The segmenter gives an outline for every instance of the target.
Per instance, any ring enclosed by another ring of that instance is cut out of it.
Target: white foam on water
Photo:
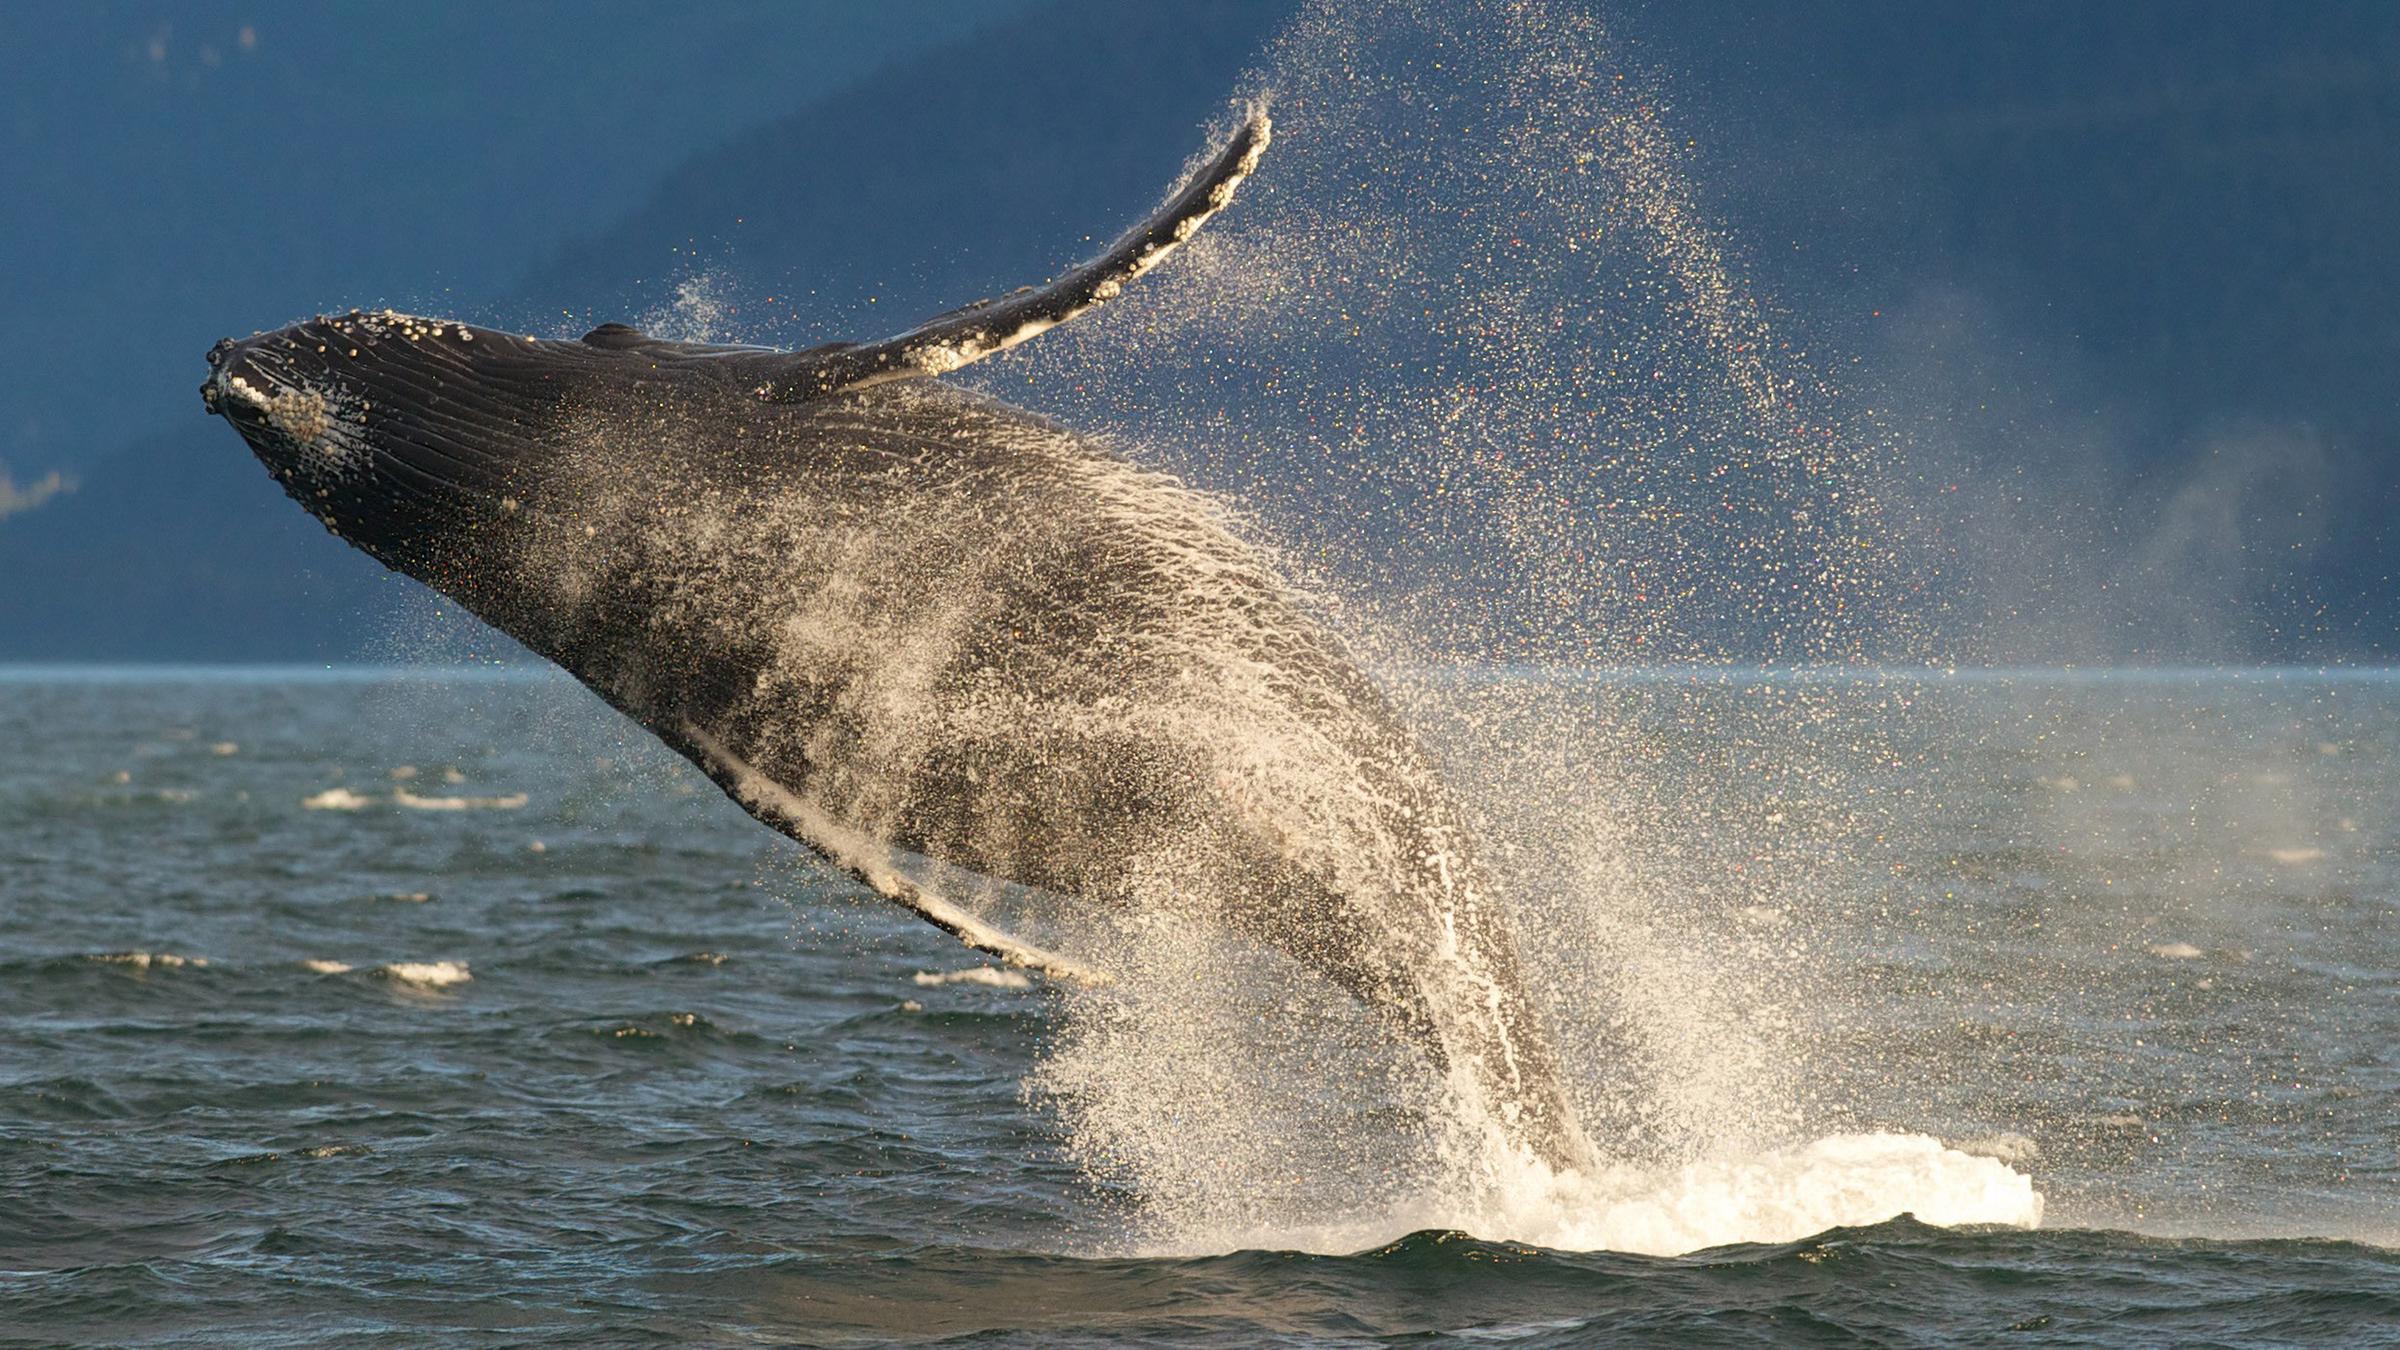
[[[140,971],[189,967],[207,967],[210,963],[207,958],[160,952],[125,951],[87,955],[84,959],[93,963],[125,966]]]
[[[2157,958],[2169,960],[2186,960],[2197,959],[2205,954],[2201,948],[2186,942],[2177,941],[2152,945],[2148,949],[2149,953]]]
[[[433,962],[392,962],[377,967],[377,973],[401,983],[429,988],[443,988],[467,982],[472,978],[468,964],[460,961],[437,961]]]
[[[336,960],[324,959],[306,959],[301,962],[303,968],[314,973],[328,975],[347,973],[354,969],[350,964]]]
[[[393,795],[394,802],[405,808],[424,811],[511,810],[524,807],[529,799],[527,794],[521,793],[484,797],[456,796],[422,796],[400,788]]]
[[[302,799],[302,809],[315,811],[322,810],[355,811],[372,804],[375,798],[357,793],[342,787],[335,787]]]
[[[990,966],[979,966],[947,972],[916,972],[912,977],[913,983],[924,988],[950,985],[976,985],[1005,989],[1029,989],[1032,983],[1029,977],[1022,972]]]

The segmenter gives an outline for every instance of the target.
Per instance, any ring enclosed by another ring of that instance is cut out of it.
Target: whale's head
[[[200,389],[207,409],[232,424],[277,482],[330,530],[389,564],[420,575],[490,520],[505,516],[543,449],[541,432],[571,382],[541,368],[545,343],[468,325],[397,314],[355,313],[316,318],[243,340],[225,339],[208,352],[209,374]]]

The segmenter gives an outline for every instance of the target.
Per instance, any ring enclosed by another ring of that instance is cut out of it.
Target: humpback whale
[[[1478,868],[1469,834],[1424,751],[1373,679],[1217,501],[1063,426],[938,378],[1113,300],[1226,206],[1269,146],[1270,120],[1253,112],[1151,216],[1049,284],[962,307],[889,338],[792,350],[663,341],[616,323],[564,341],[385,311],[323,316],[213,348],[203,394],[295,501],[342,539],[441,592],[567,671],[694,763],[749,813],[974,948],[1069,979],[1107,976],[985,918],[952,886],[962,874],[1087,907],[1225,927],[1334,982],[1416,1047],[1511,1142],[1561,1169],[1590,1161],[1520,971],[1507,919]]]

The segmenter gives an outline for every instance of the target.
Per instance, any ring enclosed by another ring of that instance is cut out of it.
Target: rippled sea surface
[[[1418,1344],[2400,1344],[2400,680],[2307,673],[1935,681],[1908,702],[1928,716],[1906,768],[1925,807],[1889,874],[1906,903],[1854,944],[1817,940],[1829,987],[1869,991],[1827,1024],[1813,1091],[1865,1125],[1977,1140],[2032,1177],[2049,1202],[2042,1229],[1941,1230],[1909,1219],[1671,1257],[1559,1251],[1434,1230],[1347,1254],[1244,1250],[1176,1259],[1122,1255],[1115,1198],[1068,1163],[1053,1119],[1023,1087],[1054,1023],[1045,990],[939,977],[981,964],[940,934],[859,899],[561,678],[512,673],[22,671],[0,676],[0,1341],[141,1344],[535,1343]],[[1742,697],[1737,688],[1596,680],[1621,716],[1673,718],[1668,703]]]

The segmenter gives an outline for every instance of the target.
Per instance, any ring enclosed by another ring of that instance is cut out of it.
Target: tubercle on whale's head
[[[229,422],[284,490],[333,532],[391,565],[420,573],[420,561],[479,519],[504,515],[531,442],[515,443],[528,381],[513,377],[505,355],[528,340],[455,322],[390,313],[353,312],[315,318],[248,338],[220,340],[207,354],[210,373],[200,388],[205,408]]]

